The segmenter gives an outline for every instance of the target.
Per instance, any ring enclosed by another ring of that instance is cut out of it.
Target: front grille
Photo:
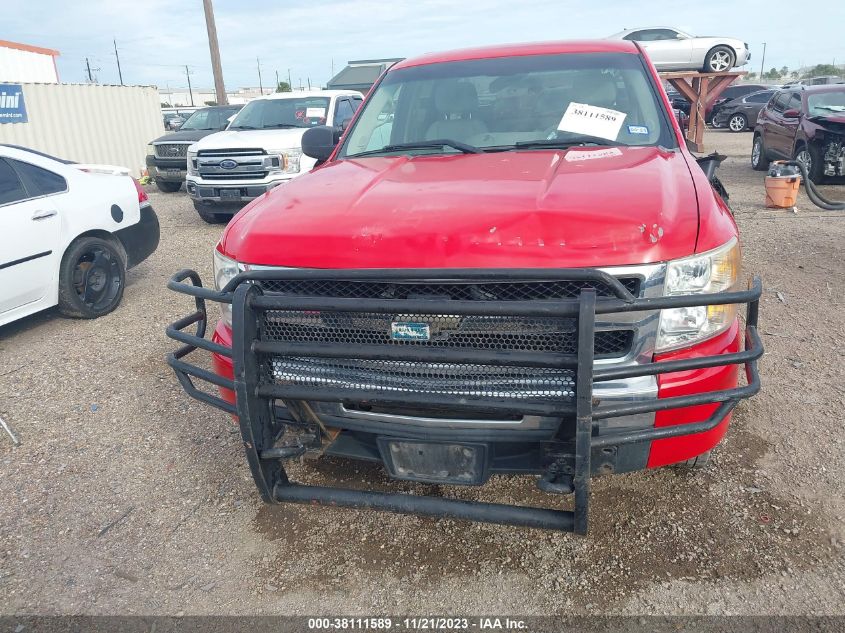
[[[258,156],[265,155],[264,149],[256,148],[225,148],[223,149],[212,149],[200,150],[197,156],[220,157]]]
[[[268,157],[262,149],[223,149],[219,150],[203,150],[198,153],[197,162],[198,175],[204,180],[212,181],[217,180],[221,181],[234,180],[258,180],[266,178],[269,172],[265,161]],[[234,166],[228,165],[225,169],[220,163],[234,162]],[[270,160],[279,161],[275,158]]]
[[[276,357],[267,361],[265,369],[274,381],[288,385],[305,386],[339,386],[347,389],[394,393],[400,392],[527,400],[552,400],[571,401],[575,393],[574,371],[524,367],[494,367],[490,365],[349,359],[324,359],[289,357]]]
[[[610,287],[599,282],[562,280],[501,282],[412,281],[290,280],[256,280],[266,294],[360,299],[362,311],[268,310],[261,315],[259,338],[263,341],[306,344],[361,345],[410,349],[414,347],[530,353],[577,354],[577,319],[553,316],[498,316],[367,312],[367,300],[387,299],[398,300],[428,299],[496,302],[561,300],[577,298],[584,288],[594,288],[600,296],[614,296]],[[351,348],[348,357],[336,358],[271,355],[262,360],[264,380],[272,383],[308,387],[320,386],[387,393],[401,392],[539,401],[572,399],[575,390],[572,370],[450,362],[359,359]],[[597,358],[622,358],[630,352],[635,337],[632,328],[596,331],[594,352]],[[640,277],[620,278],[620,283],[635,296],[639,296]]]
[[[324,312],[269,311],[264,314],[262,328],[262,340],[304,343],[329,343],[371,345],[417,345],[426,347],[539,352],[573,354],[577,348],[577,337],[575,320],[571,318],[543,317],[523,317],[459,316],[442,315]],[[629,351],[633,337],[632,330],[612,330],[595,332],[595,355],[602,357],[624,356]],[[392,325],[396,322],[423,324],[428,327],[429,340],[396,339],[392,337]]]
[[[186,158],[188,149],[191,143],[164,143],[160,144],[154,145],[155,153],[158,158],[169,159]]]
[[[372,281],[324,280],[263,280],[259,283],[265,292],[289,295],[321,297],[330,296],[365,299],[399,299],[430,298],[458,300],[509,301],[559,300],[577,298],[583,289],[594,288],[600,297],[614,297],[612,290],[605,284],[589,281],[560,280],[533,282],[492,282],[470,283],[428,282],[419,283],[411,282],[404,283]],[[623,277],[618,280],[635,297],[639,295],[640,277]]]

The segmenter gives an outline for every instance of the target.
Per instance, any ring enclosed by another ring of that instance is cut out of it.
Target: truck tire
[[[78,238],[70,244],[61,261],[59,273],[58,304],[59,310],[63,315],[74,318],[93,319],[109,313],[119,305],[124,293],[127,256],[121,244],[115,239],[89,236]]]
[[[716,46],[707,53],[704,64],[703,71],[708,73],[713,72],[723,72],[730,71],[734,66],[736,59],[734,51],[729,46]]]
[[[228,222],[230,216],[227,214],[223,214],[212,211],[213,207],[198,201],[194,201],[194,207],[201,219],[210,224],[216,224]]]
[[[769,161],[766,155],[766,152],[762,137],[759,133],[754,136],[752,147],[751,160],[752,168],[756,171],[767,171],[769,167]]]
[[[821,184],[824,179],[824,170],[823,159],[818,149],[815,145],[807,145],[802,142],[797,144],[794,154],[794,159],[805,164],[810,180],[816,184]]]
[[[157,188],[161,191],[165,193],[174,193],[179,191],[182,186],[182,182],[175,182],[156,179],[155,181]]]
[[[710,462],[711,450],[685,461],[674,464],[674,467],[683,470],[700,470],[706,468]]]

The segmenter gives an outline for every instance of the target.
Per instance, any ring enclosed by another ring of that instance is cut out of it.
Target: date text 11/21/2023
[[[309,630],[390,630],[394,629],[415,630],[477,630],[481,631],[496,630],[526,630],[527,624],[524,620],[518,619],[494,617],[483,617],[475,618],[428,616],[424,617],[398,618],[376,617],[337,617],[309,618],[307,624]]]

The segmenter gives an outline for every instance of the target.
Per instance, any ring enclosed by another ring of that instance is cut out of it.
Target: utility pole
[[[117,65],[119,76],[121,86],[124,85],[122,77],[122,73],[119,58],[118,50],[116,44],[116,38],[113,39],[114,46],[114,50],[116,58]]]
[[[189,65],[185,65],[185,69],[186,75],[189,91],[191,105],[193,108],[194,104],[194,103],[190,78],[190,72],[188,66]]]
[[[203,0],[204,10],[208,34],[209,44],[217,101],[218,105],[226,105],[228,102],[223,79],[219,48],[212,4],[211,0]]]
[[[87,57],[85,58],[87,71],[88,79],[89,83],[93,83],[93,81],[91,69],[89,60]]]
[[[763,42],[763,50],[761,60],[761,64],[760,79],[762,80],[764,72],[764,67],[766,48],[766,42]]]
[[[293,86],[291,78],[291,72],[289,67],[288,72],[288,85],[291,91],[293,90]]]
[[[279,77],[278,70],[275,70],[276,83],[276,87],[275,91],[278,91],[279,81]]]
[[[261,75],[260,64],[260,60],[257,56],[256,60],[258,73],[259,83],[260,94],[263,96],[263,88]]]

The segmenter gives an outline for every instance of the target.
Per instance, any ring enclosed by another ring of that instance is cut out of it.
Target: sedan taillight
[[[141,185],[138,180],[133,177],[132,179],[138,194],[138,198],[139,204],[143,206],[143,205],[149,201],[147,194]]]

